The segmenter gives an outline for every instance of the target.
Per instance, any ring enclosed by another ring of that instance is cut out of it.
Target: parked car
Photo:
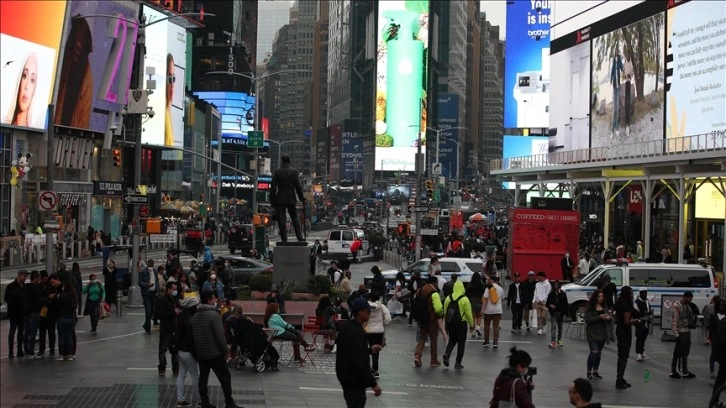
[[[466,285],[471,280],[471,276],[474,272],[481,271],[482,263],[481,259],[445,257],[438,260],[441,267],[442,275],[447,281],[451,279],[451,274],[455,273],[459,276],[458,280],[462,282]],[[407,281],[409,280],[414,271],[418,271],[421,277],[425,279],[428,277],[428,269],[430,262],[430,258],[425,258],[406,267],[400,270],[404,275]],[[395,282],[395,278],[399,270],[383,270],[382,273],[388,283],[389,289],[393,289]],[[369,287],[373,277],[371,274],[364,277],[364,284]]]
[[[253,224],[232,224],[228,233],[228,247],[231,254],[235,254],[235,250],[239,250],[242,255],[248,255],[253,247]]]
[[[237,287],[247,285],[252,276],[259,273],[273,273],[273,265],[270,263],[252,258],[250,258],[239,256],[222,256],[202,265],[205,270],[209,269],[218,261],[224,262],[229,260],[232,271],[232,275],[230,279],[230,285],[233,287]]]
[[[327,242],[328,248],[327,253],[330,257],[338,259],[345,259],[352,256],[351,249],[352,242],[356,240],[361,240],[361,250],[358,251],[358,260],[360,256],[368,253],[369,248],[369,244],[363,230],[359,229],[350,228],[343,226],[345,227],[339,227],[329,231],[327,238]]]

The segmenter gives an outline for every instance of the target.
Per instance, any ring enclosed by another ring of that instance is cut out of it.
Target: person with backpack
[[[449,338],[443,358],[443,363],[447,368],[449,365],[449,358],[455,346],[457,347],[457,353],[454,369],[463,369],[462,363],[467,337],[467,325],[470,331],[474,331],[474,321],[470,302],[466,295],[463,283],[456,280],[453,286],[453,293],[445,298],[444,309],[445,323]]]
[[[422,352],[427,339],[430,339],[431,367],[438,367],[442,364],[437,360],[438,333],[439,327],[438,320],[443,313],[443,309],[436,285],[439,282],[435,276],[429,276],[425,285],[418,289],[412,301],[411,312],[412,316],[417,322],[419,333],[414,355],[414,363],[416,367],[421,367]]]
[[[489,338],[491,327],[493,325],[493,339],[492,348],[498,348],[499,330],[500,321],[503,313],[502,302],[504,298],[504,292],[498,282],[500,278],[496,275],[487,277],[487,286],[483,298],[484,328],[484,341],[481,346],[490,347]]]

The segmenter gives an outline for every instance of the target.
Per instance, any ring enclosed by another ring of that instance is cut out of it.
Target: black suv
[[[240,250],[240,254],[249,254],[253,246],[253,224],[234,224],[230,226],[228,234],[228,247],[230,251],[230,254],[234,254],[236,250]]]

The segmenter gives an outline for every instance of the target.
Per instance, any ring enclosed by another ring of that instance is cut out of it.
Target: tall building
[[[316,21],[314,25],[313,52],[313,70],[310,121],[313,132],[312,135],[311,143],[315,148],[311,149],[311,161],[314,167],[312,171],[316,177],[321,177],[325,176],[325,169],[317,164],[322,160],[324,164],[327,159],[327,154],[324,150],[320,151],[322,157],[318,157],[318,142],[322,142],[323,147],[328,140],[318,140],[318,136],[320,129],[324,129],[323,135],[322,139],[327,139],[327,119],[328,109],[327,105],[328,81],[328,40],[329,18],[329,1],[319,1]]]
[[[483,170],[481,161],[480,146],[480,124],[481,108],[480,87],[481,77],[480,73],[482,52],[481,45],[481,35],[480,24],[478,20],[479,16],[480,3],[475,1],[467,3],[467,71],[466,124],[470,138],[466,142],[465,169],[462,173],[467,177],[467,181],[476,180],[479,173]]]
[[[257,48],[256,63],[260,64],[267,58],[272,51],[273,41],[278,30],[289,23],[290,11],[293,2],[285,0],[257,0],[258,14],[257,41]]]
[[[481,104],[480,123],[480,159],[483,166],[482,170],[486,169],[488,175],[489,162],[494,159],[500,159],[503,153],[502,146],[504,128],[503,123],[504,112],[503,101],[504,59],[504,42],[499,39],[499,26],[493,26],[487,21],[485,13],[480,13],[479,23],[480,27],[481,48],[480,85]]]

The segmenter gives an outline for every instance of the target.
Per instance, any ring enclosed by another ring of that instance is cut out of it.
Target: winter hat
[[[381,272],[380,268],[376,265],[375,265],[371,268],[371,272],[374,274]]]
[[[199,299],[195,296],[191,296],[181,300],[180,305],[184,308],[190,308],[195,307],[200,304],[199,303]]]
[[[354,315],[363,310],[371,310],[370,305],[366,299],[362,298],[357,298],[352,302],[351,309],[351,310]]]

